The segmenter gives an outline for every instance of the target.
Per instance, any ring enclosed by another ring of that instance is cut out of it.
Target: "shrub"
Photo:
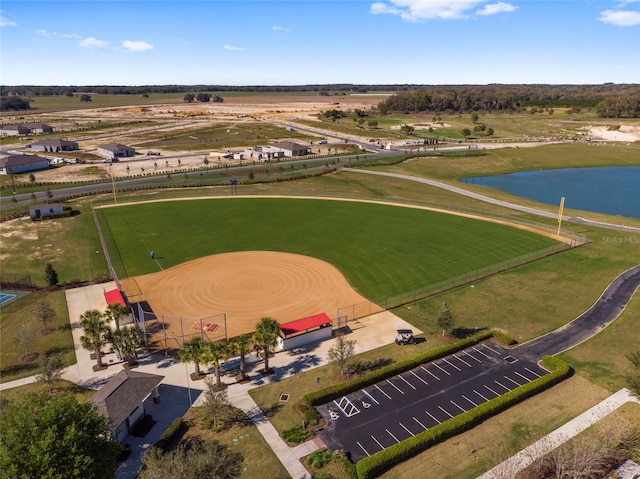
[[[155,446],[160,448],[166,451],[170,446],[173,441],[186,427],[182,417],[176,418],[162,434],[156,443]]]
[[[308,431],[305,427],[304,432],[300,426],[295,427],[282,432],[282,438],[289,442],[298,444],[303,442],[307,439],[313,435],[313,433]]]

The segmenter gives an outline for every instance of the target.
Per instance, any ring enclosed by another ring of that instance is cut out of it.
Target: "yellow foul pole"
[[[558,218],[558,227],[557,234],[559,237],[560,233],[561,225],[562,220],[565,197],[561,197],[560,205],[559,209]]]

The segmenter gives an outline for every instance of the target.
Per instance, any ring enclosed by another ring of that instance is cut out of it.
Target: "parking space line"
[[[462,395],[463,398],[472,404],[477,407],[479,405],[477,404],[464,395]]]
[[[374,386],[375,387],[384,395],[390,400],[391,400],[391,397],[384,392],[376,383]]]
[[[424,424],[420,422],[417,418],[413,417],[414,420],[426,430],[428,429]]]
[[[363,388],[362,392],[374,402],[378,405],[379,405],[379,402],[365,390]]]
[[[503,388],[507,391],[511,391],[511,389],[507,387],[498,381],[496,380],[494,380],[495,383]]]
[[[348,418],[360,413],[360,411],[345,395],[338,401],[333,401],[343,414]]]
[[[449,376],[451,375],[450,373],[445,370],[436,363],[435,362],[433,363],[432,364],[437,367],[442,371]]]
[[[440,378],[439,378],[432,373],[427,369],[421,366],[421,370],[422,369],[426,372],[432,376],[437,380],[440,381]]]
[[[494,394],[496,395],[496,397],[500,396],[500,394],[493,390],[493,389],[486,385],[483,386],[486,388]]]
[[[523,375],[516,371],[514,371],[514,373],[524,379],[527,383],[531,381],[531,380]]]
[[[401,375],[398,375],[398,377],[399,377],[409,385],[412,389],[416,390],[415,386],[414,386],[407,380]]]
[[[486,401],[489,401],[489,399],[484,396],[476,390],[472,390]]]
[[[428,382],[427,382],[422,378],[414,372],[412,371],[409,372],[415,376],[415,377],[421,381],[426,385],[428,385]]]
[[[386,380],[386,382],[387,382],[391,385],[402,394],[404,395],[404,392],[400,389],[394,384],[389,380]]]
[[[360,443],[361,442],[356,442],[359,447],[364,451],[367,456],[371,456],[370,455],[367,451]]]
[[[465,350],[462,352],[474,360],[479,363],[482,363],[482,361],[481,361],[469,353]]]
[[[514,380],[505,375],[504,374],[505,379],[506,379],[512,382],[518,386],[520,386],[520,384]]]
[[[449,401],[455,406],[459,408],[462,412],[466,412],[467,411],[452,400]]]
[[[453,418],[453,415],[452,415],[443,408],[440,406],[438,406],[439,409],[444,412],[451,418]]]
[[[427,411],[424,412],[431,417],[434,421],[436,421],[437,424],[442,424],[440,423],[442,422],[437,419],[431,414]]]
[[[455,354],[451,355],[469,367],[470,367],[472,366],[461,358],[455,355]]]
[[[372,434],[371,437],[378,445],[383,451],[385,448]]]
[[[483,343],[482,346],[486,347],[488,349],[497,355],[499,356],[503,355],[500,352],[493,349],[487,345]]]
[[[456,366],[449,361],[445,358],[443,358],[444,363],[445,362],[454,368],[459,371],[461,371],[461,369]]]
[[[413,433],[401,423],[399,423],[401,427],[405,429],[411,436],[415,436],[415,434]]]
[[[399,440],[387,429],[384,430],[398,443],[400,443],[400,440]]]
[[[542,377],[540,376],[542,375],[540,375],[534,371],[531,370],[527,367],[524,368],[524,369],[536,376],[538,378]]]
[[[475,346],[473,346],[473,348],[471,349],[473,349],[480,354],[490,359],[490,356],[489,356],[480,350]]]

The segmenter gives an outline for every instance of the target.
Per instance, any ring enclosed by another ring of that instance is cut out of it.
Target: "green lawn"
[[[21,325],[26,325],[31,333],[27,348],[28,352],[36,352],[40,355],[60,354],[65,365],[75,364],[76,360],[64,290],[50,293],[40,291],[28,295],[2,307],[0,318],[0,325],[2,337],[2,347],[0,351],[0,382],[10,381],[38,373],[39,364],[38,359],[28,362],[20,361],[20,355],[25,352],[25,346],[19,340]],[[47,335],[42,334],[43,324],[35,319],[32,312],[37,302],[43,300],[47,301],[52,306],[57,317],[46,326],[53,331]]]
[[[104,233],[110,235],[111,257],[121,257],[122,262],[116,266],[123,278],[153,272],[158,266],[148,261],[149,251],[154,250],[158,256],[160,265],[165,269],[199,257],[226,252],[260,250],[283,251],[316,257],[335,265],[361,294],[371,299],[404,293],[556,244],[548,238],[502,225],[416,209],[351,202],[283,199],[220,199],[140,204],[98,210]]]

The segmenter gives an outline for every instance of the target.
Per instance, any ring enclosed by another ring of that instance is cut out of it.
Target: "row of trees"
[[[223,102],[224,100],[220,95],[214,94],[214,95],[207,93],[203,93],[201,92],[196,95],[189,93],[185,94],[183,98],[185,102],[191,103],[197,100],[199,102],[211,102],[209,101],[218,102]]]

